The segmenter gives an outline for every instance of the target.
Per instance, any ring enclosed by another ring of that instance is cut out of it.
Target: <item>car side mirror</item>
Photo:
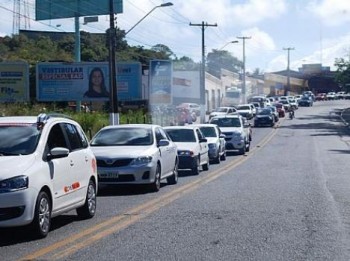
[[[47,159],[50,160],[58,158],[63,158],[68,156],[69,154],[69,149],[62,147],[56,147],[50,150],[50,151],[47,155]]]
[[[219,138],[225,138],[227,136],[224,134],[220,134]]]
[[[168,140],[164,139],[161,139],[158,143],[158,147],[168,146],[170,144]]]
[[[200,143],[207,142],[207,139],[206,138],[202,138],[201,140],[200,138]]]

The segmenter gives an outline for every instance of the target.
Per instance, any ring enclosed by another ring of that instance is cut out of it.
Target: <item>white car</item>
[[[225,135],[223,134],[218,126],[213,124],[196,124],[200,129],[207,140],[208,144],[208,147],[209,159],[215,163],[220,163],[221,160],[226,160],[226,146]]]
[[[194,175],[199,175],[199,169],[201,166],[203,170],[209,170],[209,162],[208,145],[207,140],[199,128],[199,127],[192,125],[188,125],[186,126],[174,126],[164,127],[165,130],[177,146],[178,150],[179,162],[179,169],[190,169]]]
[[[212,110],[212,111],[209,115],[209,119],[210,119],[215,116],[222,115],[233,114],[237,113],[237,111],[235,107],[217,107],[216,109]]]
[[[252,109],[252,106],[255,108],[254,105],[248,104],[241,104],[236,106],[237,112],[242,116],[248,119],[249,120],[253,118],[254,117],[254,113]]]
[[[223,116],[217,116],[212,118],[209,123],[217,125],[225,136],[226,146],[226,151],[238,151],[239,154],[245,154],[245,152],[250,150],[250,143],[252,139],[251,136],[251,131],[250,124],[240,115],[225,115]]]
[[[75,121],[59,116],[42,114],[37,117],[30,116],[16,117],[0,117],[0,162],[1,166],[0,175],[0,227],[7,227],[22,226],[30,224],[34,234],[38,237],[46,237],[51,225],[51,218],[71,210],[76,209],[79,216],[83,218],[90,218],[94,216],[96,209],[96,197],[98,185],[96,159],[90,148],[88,141],[80,125]]]
[[[178,164],[177,147],[169,138],[161,126],[150,124],[127,124],[121,125],[106,126],[95,134],[90,143],[92,149],[97,159],[97,166],[99,185],[132,184],[142,184],[148,186],[150,190],[155,192],[159,191],[161,184],[161,180],[166,179],[169,184],[176,184],[178,181]]]

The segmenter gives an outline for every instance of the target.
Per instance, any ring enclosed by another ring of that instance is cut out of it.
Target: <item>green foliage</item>
[[[350,61],[347,61],[343,58],[339,58],[335,60],[335,65],[337,68],[336,72],[335,81],[341,86],[343,91],[350,92]]]
[[[243,67],[243,62],[239,61],[236,57],[234,57],[227,51],[223,50],[219,50],[213,49],[212,52],[208,53],[207,58],[207,64],[208,72],[213,75],[219,78],[221,77],[221,68],[226,69],[233,72],[239,72]]]

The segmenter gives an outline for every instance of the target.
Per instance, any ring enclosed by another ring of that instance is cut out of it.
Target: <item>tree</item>
[[[211,74],[219,78],[220,78],[221,74],[221,70],[222,68],[233,72],[240,72],[243,67],[243,62],[239,61],[238,58],[232,56],[228,51],[224,50],[219,50],[213,49],[212,52],[208,53],[207,58],[207,71]]]
[[[192,59],[186,56],[184,56],[179,59],[177,58],[173,60],[173,66],[174,70],[183,71],[193,71],[198,70],[200,69],[200,65],[199,63],[195,63]]]
[[[335,61],[335,65],[337,68],[335,77],[335,81],[340,85],[343,90],[343,91],[350,92],[350,61],[347,61],[343,58],[337,58]]]

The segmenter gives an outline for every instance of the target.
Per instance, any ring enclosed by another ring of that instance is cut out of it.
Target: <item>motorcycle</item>
[[[291,121],[294,117],[294,110],[290,110],[292,111],[289,111],[289,119],[291,119]]]

